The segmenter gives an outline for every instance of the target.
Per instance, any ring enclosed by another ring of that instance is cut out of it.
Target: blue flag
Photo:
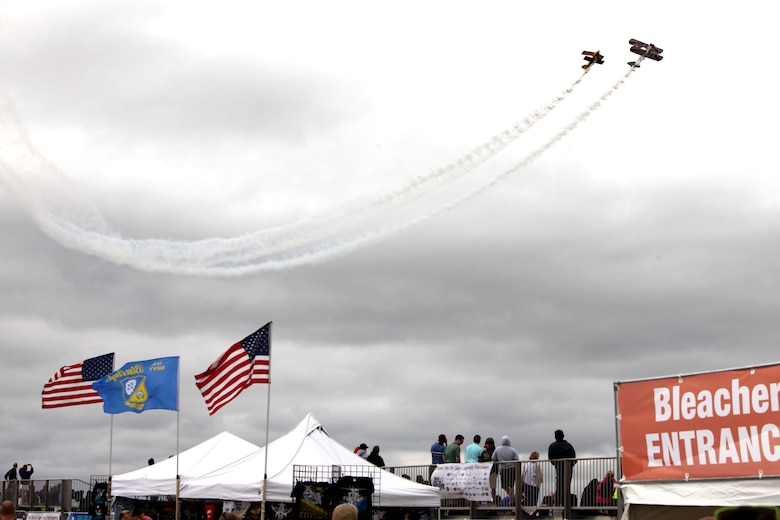
[[[119,369],[94,382],[92,386],[94,390],[98,392],[104,403],[104,412],[110,414],[129,412],[139,413],[152,409],[178,410],[179,357],[168,357],[127,363]]]

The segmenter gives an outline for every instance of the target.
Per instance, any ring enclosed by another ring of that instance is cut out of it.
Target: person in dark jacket
[[[374,446],[370,454],[368,455],[367,460],[375,465],[379,467],[384,467],[385,465],[383,458],[379,454],[380,449],[379,446]]]
[[[5,480],[17,480],[17,471],[18,463],[14,462],[12,468],[11,468],[6,472],[4,476]]]
[[[22,480],[29,480],[32,475],[34,471],[33,465],[31,464],[25,464],[19,470],[19,478]]]
[[[493,437],[488,437],[485,441],[484,450],[480,458],[479,462],[492,462],[492,456],[496,449]],[[497,495],[496,492],[497,478],[498,474],[496,465],[492,465],[489,476],[489,483],[491,490],[492,500],[495,504]]]
[[[564,439],[564,433],[561,429],[554,432],[555,441],[549,445],[548,452],[548,458],[555,468],[556,474],[556,505],[560,506],[564,504],[564,499],[571,489],[572,470],[577,460],[566,461],[561,459],[576,459],[576,454],[575,449],[569,442]]]

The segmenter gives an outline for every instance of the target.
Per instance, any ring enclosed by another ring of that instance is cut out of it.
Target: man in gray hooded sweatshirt
[[[501,479],[501,486],[507,493],[509,497],[509,505],[515,505],[515,483],[516,477],[515,464],[508,461],[519,461],[519,454],[511,445],[509,437],[505,435],[501,440],[501,446],[497,447],[492,456],[492,461],[499,464],[499,472]]]

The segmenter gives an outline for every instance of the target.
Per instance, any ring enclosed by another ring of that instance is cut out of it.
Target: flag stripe
[[[262,377],[253,377],[247,381],[243,375],[232,379],[226,384],[221,386],[218,393],[214,392],[209,393],[208,397],[204,394],[207,404],[212,415],[223,406],[228,403],[245,389],[255,383],[263,384],[268,382],[267,374],[270,372],[266,369],[262,369],[263,374]]]
[[[210,415],[215,413],[241,393],[244,389],[254,384],[270,384],[270,322],[263,327],[243,340],[232,345],[213,363],[203,372],[195,376],[195,381],[204,398]]]
[[[55,408],[78,405],[99,403],[103,400],[98,393],[92,389],[92,385],[94,380],[111,372],[113,368],[114,354],[112,353],[82,361],[84,362],[62,367],[52,376],[44,386],[42,392],[42,409]],[[87,366],[86,373],[84,367]]]

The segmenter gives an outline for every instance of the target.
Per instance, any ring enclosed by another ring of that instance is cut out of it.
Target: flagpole
[[[109,478],[109,480],[112,474],[112,455],[113,433],[113,415],[111,415],[110,422],[110,436],[109,459],[109,466],[108,470]]]
[[[180,486],[179,463],[180,448],[179,444],[180,434],[180,370],[177,370],[177,403],[176,407],[177,411],[176,458],[176,481],[175,514],[175,520],[180,520]]]
[[[113,507],[111,497],[112,499],[112,468],[113,446],[113,426],[114,418],[113,420],[113,413],[110,418],[110,438],[109,457],[108,480],[107,498],[108,510],[106,513],[112,512]],[[111,516],[113,519],[113,514]]]
[[[270,407],[270,398],[271,380],[270,369],[268,374],[267,395],[266,426],[266,432],[264,456],[263,487],[261,510],[261,520],[265,520],[266,493],[267,487],[267,467],[269,443],[269,429]],[[271,359],[273,349],[272,346],[272,332],[273,322],[269,322],[268,336],[269,346],[269,368],[272,366]]]

